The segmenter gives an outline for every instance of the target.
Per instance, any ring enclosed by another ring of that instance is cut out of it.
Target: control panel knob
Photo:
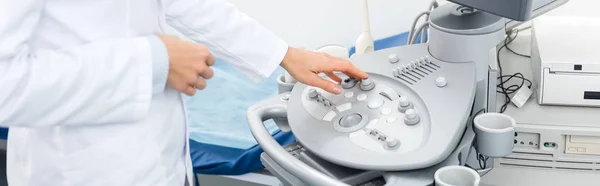
[[[401,96],[399,99],[399,106],[403,107],[407,107],[411,104],[410,103],[407,97],[405,96]]]
[[[399,61],[399,60],[396,54],[390,54],[388,57],[389,62],[391,63],[395,63]]]
[[[349,78],[348,79],[344,79],[341,84],[342,88],[346,89],[350,89],[350,88],[354,87],[357,81],[355,79]]]
[[[406,96],[402,96],[399,98],[399,102],[398,109],[400,112],[404,112],[409,109],[412,108],[412,105]]]
[[[316,89],[312,88],[314,89],[310,89],[308,93],[308,97],[312,99],[314,99],[318,97],[318,91],[317,93]]]
[[[447,84],[447,82],[445,78],[443,77],[438,77],[436,80],[436,86],[441,87],[445,87]]]
[[[405,113],[405,124],[409,125],[413,125],[417,124],[420,120],[419,116],[418,115],[414,109],[407,109]]]
[[[399,140],[391,138],[387,138],[385,142],[386,147],[392,149],[398,147],[400,144]]]
[[[363,79],[361,82],[360,89],[364,91],[368,91],[373,89],[375,87],[375,83],[371,80],[367,78],[368,79]]]

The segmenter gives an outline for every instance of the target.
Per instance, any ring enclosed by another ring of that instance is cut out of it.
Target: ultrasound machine
[[[544,13],[534,11],[534,0],[449,0],[451,1],[427,12],[428,42],[395,47],[354,55],[350,59],[355,66],[369,74],[368,79],[354,79],[347,77],[340,83],[343,92],[339,96],[299,82],[288,86],[282,84],[280,94],[249,107],[247,118],[253,135],[264,152],[260,158],[265,167],[285,185],[406,185],[410,186],[433,185],[478,185],[480,176],[494,167],[490,164],[483,166],[489,158],[502,158],[513,149],[514,120],[508,116],[496,113],[496,74],[489,69],[490,60],[494,60],[496,46],[506,38],[506,29]],[[283,146],[276,142],[262,123],[272,119],[282,131],[291,131],[298,142]]]

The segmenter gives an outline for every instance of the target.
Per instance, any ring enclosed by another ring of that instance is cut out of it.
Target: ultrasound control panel
[[[419,101],[413,101],[420,98],[405,92],[397,92],[398,87],[391,88],[392,86],[369,78],[360,80],[347,78],[340,83],[344,92],[340,95],[334,95],[313,87],[307,87],[303,93],[305,98],[303,101],[304,107],[309,114],[316,119],[323,121],[319,123],[313,123],[316,125],[330,125],[337,131],[341,133],[346,133],[351,141],[356,145],[370,151],[383,153],[390,152],[401,152],[410,151],[417,148],[423,138],[424,125],[428,125],[428,120],[425,115],[420,114],[428,112],[423,104]],[[404,141],[410,141],[410,143],[401,143]]]
[[[453,149],[459,141],[471,109],[475,90],[475,65],[471,63],[450,63],[437,60],[429,56],[426,46],[414,45],[410,47],[401,47],[386,49],[352,58],[352,62],[359,68],[368,73],[369,77],[365,79],[355,79],[347,77],[339,83],[342,88],[342,94],[331,94],[319,88],[300,83],[294,86],[287,104],[288,123],[295,136],[302,145],[321,158],[336,164],[357,169],[392,171],[424,168],[443,160]]]

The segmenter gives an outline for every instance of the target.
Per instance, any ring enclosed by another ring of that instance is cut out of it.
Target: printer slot
[[[546,68],[542,74],[543,78],[543,82],[541,82],[539,96],[540,94],[541,103],[551,105],[572,105],[583,106],[600,107],[600,74],[594,73],[554,72],[552,72]]]

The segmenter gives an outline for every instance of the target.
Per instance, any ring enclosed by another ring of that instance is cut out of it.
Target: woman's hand
[[[290,47],[281,64],[281,66],[289,72],[291,76],[300,82],[308,85],[318,87],[328,92],[335,94],[341,94],[341,87],[335,83],[322,78],[317,74],[324,73],[334,81],[339,82],[343,79],[334,74],[334,72],[341,72],[352,78],[359,79],[364,79],[368,77],[368,74],[358,69],[347,60],[331,56],[327,54],[309,51]]]

